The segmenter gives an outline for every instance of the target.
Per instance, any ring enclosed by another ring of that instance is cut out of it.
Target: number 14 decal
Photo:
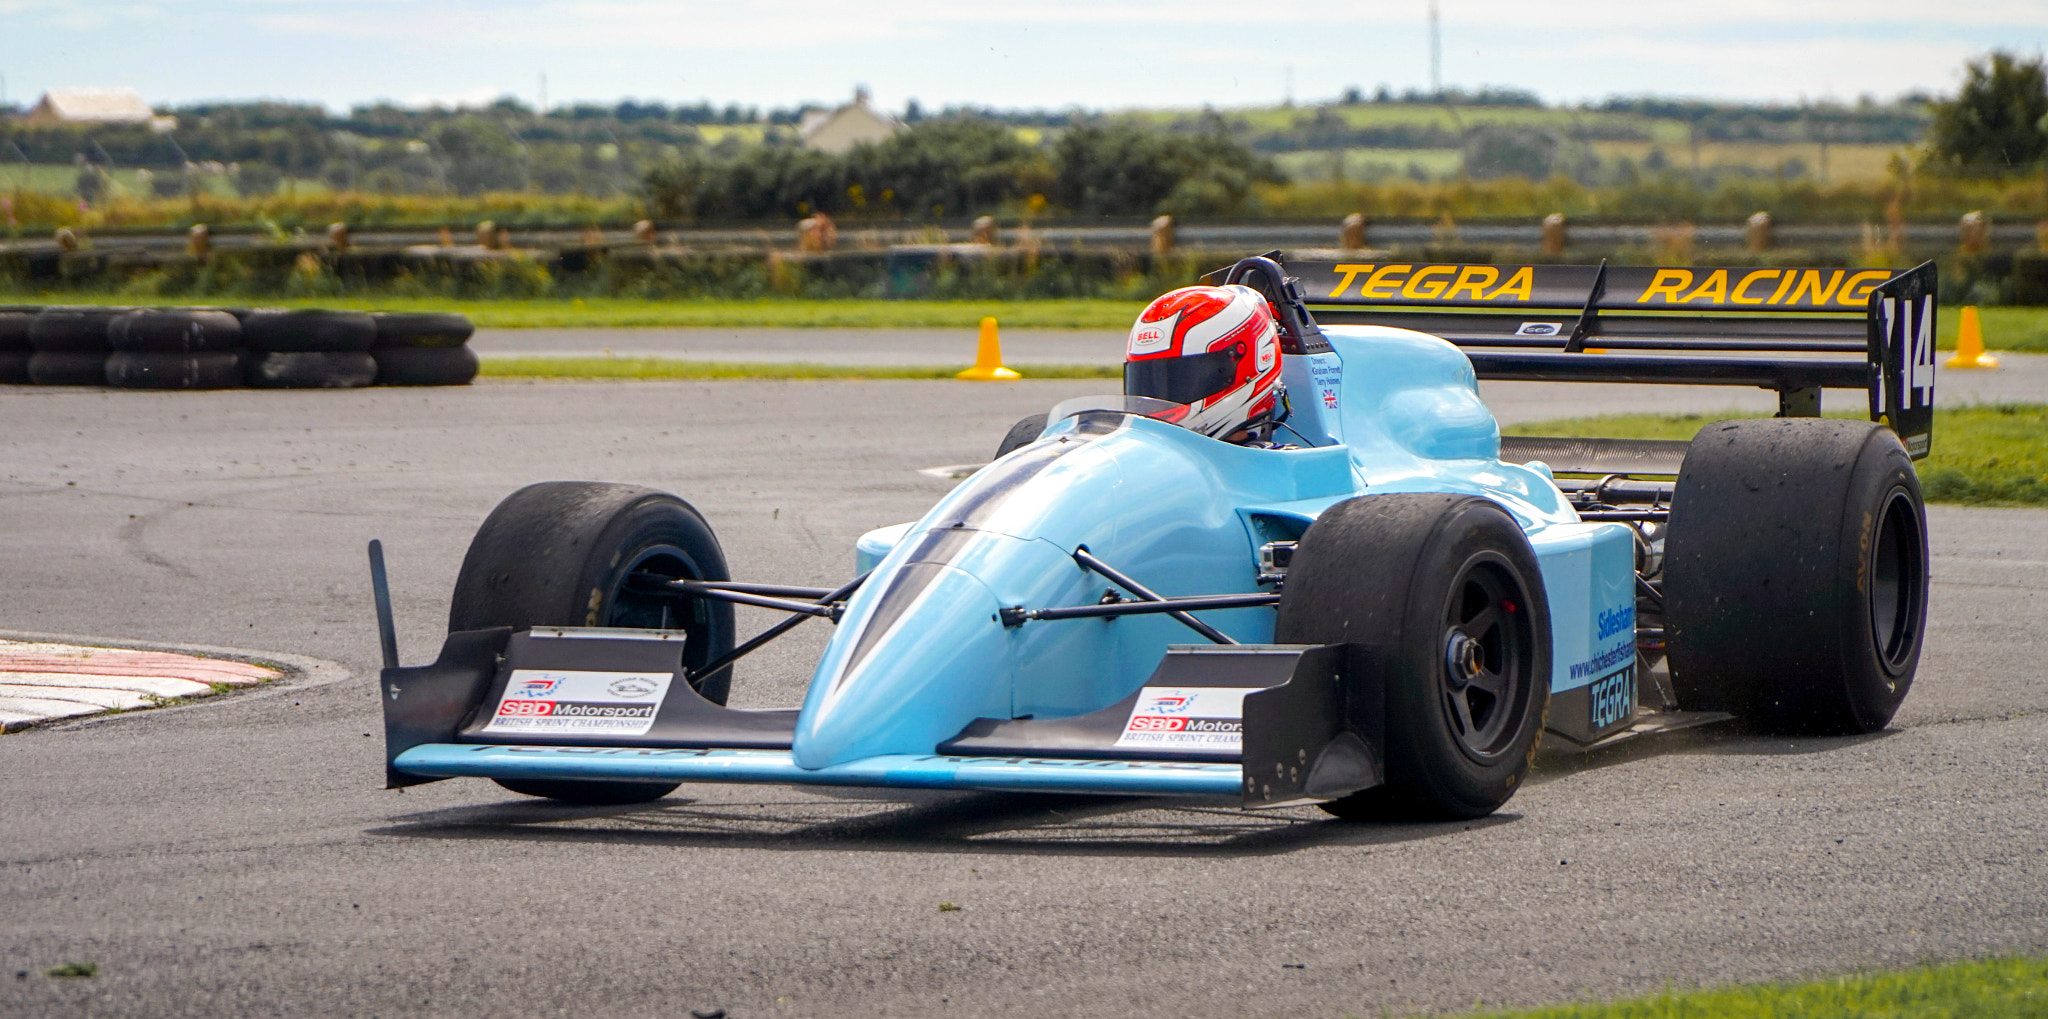
[[[1893,349],[1906,407],[1916,408],[1932,406],[1935,373],[1934,298],[1930,296],[1917,299],[1886,298],[1883,302],[1885,328]]]

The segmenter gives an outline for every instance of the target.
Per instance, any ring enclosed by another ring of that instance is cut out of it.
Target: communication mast
[[[1441,95],[1443,90],[1441,75],[1441,37],[1438,1],[1432,0],[1429,5],[1430,75],[1432,94]]]

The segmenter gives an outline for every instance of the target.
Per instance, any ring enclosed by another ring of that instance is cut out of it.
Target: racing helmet
[[[1160,296],[1144,309],[1128,334],[1124,394],[1161,399],[1188,406],[1188,412],[1176,423],[1219,439],[1277,421],[1282,404],[1279,382],[1281,372],[1278,324],[1267,300],[1250,287],[1234,284],[1222,286],[1188,286]]]

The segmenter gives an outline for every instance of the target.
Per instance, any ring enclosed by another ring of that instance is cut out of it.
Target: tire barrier
[[[30,383],[37,385],[102,386],[106,385],[106,364],[110,355],[104,352],[46,351],[38,350],[27,358],[26,370]]]
[[[367,351],[284,351],[278,352],[252,353],[245,374],[246,384],[254,388],[359,388],[373,384],[378,374],[377,363]]]
[[[262,308],[9,307],[0,307],[0,385],[84,385],[134,389],[189,390],[232,388],[354,388],[376,384],[411,386],[467,385],[478,375],[479,361],[467,344],[475,328],[464,315],[443,313],[390,313]]]
[[[29,312],[14,310],[0,311],[0,384],[20,384],[28,382],[27,362],[32,350],[28,340],[28,328],[34,316]]]
[[[463,347],[474,333],[474,326],[465,315],[447,313],[372,313],[375,326],[374,352],[390,349],[441,349]]]
[[[107,339],[111,321],[135,309],[123,307],[49,307],[38,312],[30,324],[28,336],[30,346],[38,352],[61,353],[97,353],[103,355],[112,350]]]
[[[466,345],[447,348],[385,348],[371,351],[377,366],[376,384],[408,386],[446,386],[470,384],[480,370],[478,356]]]
[[[252,312],[241,321],[243,341],[251,351],[261,353],[322,353],[367,352],[376,340],[377,325],[368,313],[312,310],[285,310],[259,309]]]
[[[243,361],[246,355],[242,351],[231,350],[191,353],[171,353],[128,351],[117,351],[108,357],[105,366],[105,383],[116,388],[185,390],[235,388],[243,384]]]
[[[230,313],[209,309],[140,309],[115,318],[107,327],[108,344],[117,352],[160,354],[193,354],[205,352],[231,352],[242,347],[242,326]]]

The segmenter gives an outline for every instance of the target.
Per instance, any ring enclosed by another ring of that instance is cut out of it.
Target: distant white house
[[[830,111],[811,111],[806,113],[799,124],[799,131],[804,145],[809,148],[835,155],[844,153],[858,144],[879,142],[905,129],[905,125],[892,115],[875,109],[871,104],[869,91],[863,87],[856,89],[853,101]]]
[[[175,125],[175,118],[159,117],[133,88],[49,89],[21,119],[27,124],[38,126],[97,123],[123,123],[146,124],[162,130]]]

